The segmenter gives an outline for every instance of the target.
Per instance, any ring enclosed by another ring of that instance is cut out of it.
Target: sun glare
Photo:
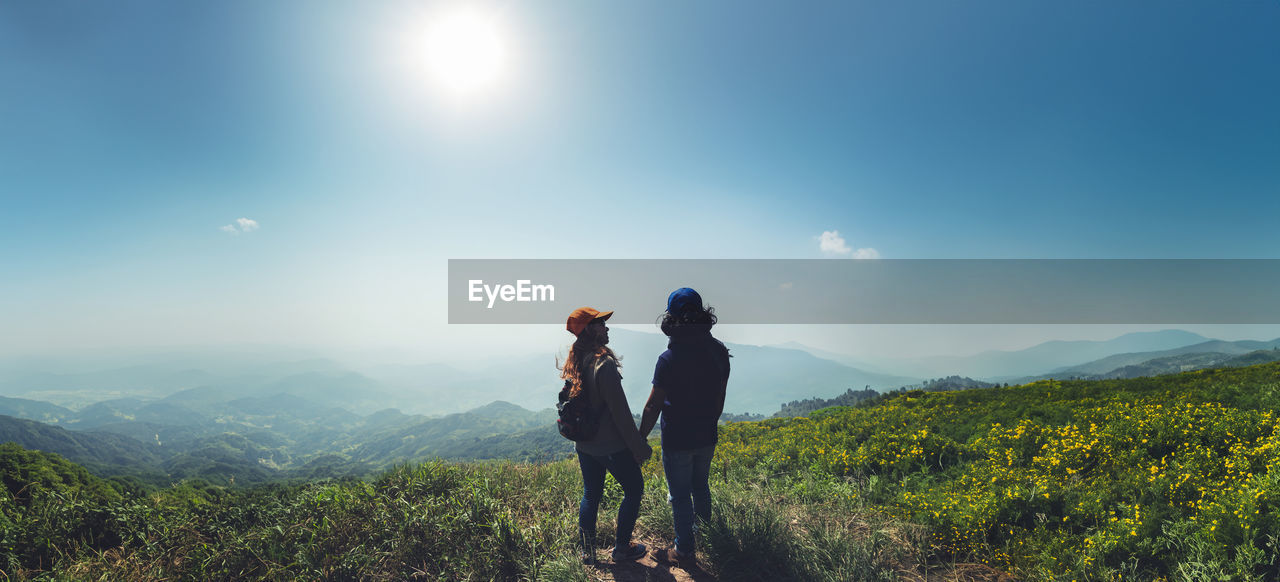
[[[457,96],[475,96],[489,90],[502,78],[507,59],[506,48],[496,20],[492,15],[471,7],[465,7],[449,13],[439,15],[427,26],[422,38],[423,57],[431,80],[447,91]]]

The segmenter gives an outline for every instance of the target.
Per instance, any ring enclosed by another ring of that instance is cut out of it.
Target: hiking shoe
[[[683,567],[695,565],[697,560],[693,553],[686,554],[673,547],[657,551],[657,561],[663,563],[675,565]]]
[[[612,557],[615,562],[630,561],[638,560],[647,554],[647,548],[644,544],[631,542],[628,547],[622,548],[615,548],[612,553]]]
[[[580,550],[580,556],[581,560],[584,565],[595,565],[597,561],[594,552],[589,552]]]

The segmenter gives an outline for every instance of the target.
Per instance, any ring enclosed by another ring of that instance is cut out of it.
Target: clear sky
[[[244,341],[309,345],[449,348],[545,332],[447,327],[443,287],[449,258],[1215,258],[1276,258],[1280,243],[1280,4],[1273,2],[758,2],[730,1],[564,2],[73,2],[0,2],[0,327],[0,350],[11,352],[93,346],[153,346]],[[941,352],[1034,343],[1037,335],[1108,338],[1123,330],[951,330],[929,343],[913,328],[889,334]],[[858,336],[858,329],[731,331],[757,343]]]

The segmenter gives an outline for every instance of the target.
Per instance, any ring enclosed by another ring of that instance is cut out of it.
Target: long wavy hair
[[[562,367],[557,357],[557,368],[561,370],[560,377],[566,381],[570,387],[569,397],[576,397],[582,391],[582,373],[590,368],[590,363],[598,358],[606,356],[618,359],[617,355],[606,345],[599,342],[600,335],[584,333],[572,344]]]

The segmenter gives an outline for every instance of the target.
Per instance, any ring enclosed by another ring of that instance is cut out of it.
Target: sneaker
[[[625,548],[615,548],[612,553],[612,557],[615,562],[630,561],[638,560],[647,554],[647,548],[645,544],[632,542]]]
[[[681,566],[693,566],[696,562],[696,556],[692,553],[686,554],[673,547],[657,551],[657,561],[663,563]]]

